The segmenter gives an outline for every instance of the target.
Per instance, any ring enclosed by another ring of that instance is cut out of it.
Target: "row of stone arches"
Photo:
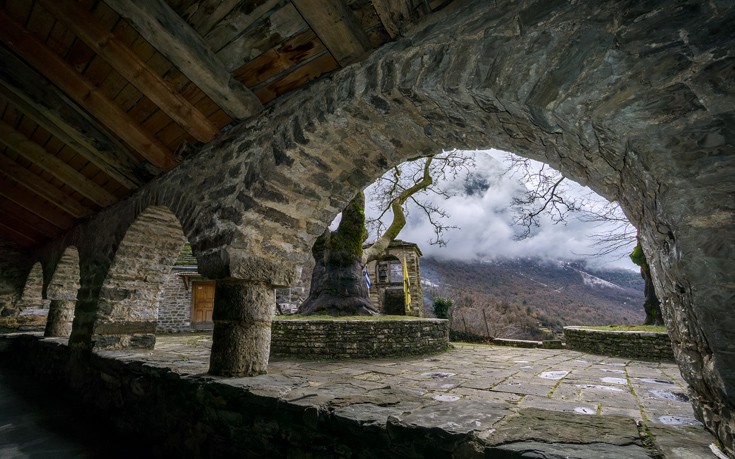
[[[91,346],[97,349],[130,347],[152,348],[155,342],[156,321],[164,283],[186,239],[177,217],[165,206],[150,206],[143,211],[128,228],[118,247],[98,294]],[[58,260],[46,285],[44,281],[44,268],[40,261],[35,263],[28,274],[22,292],[16,304],[16,315],[21,316],[34,316],[34,320],[25,320],[26,325],[45,326],[44,336],[49,337],[70,337],[72,333],[78,296],[81,285],[80,266],[83,262],[76,246],[67,246]]]
[[[35,262],[28,273],[20,295],[12,308],[7,308],[3,311],[5,316],[15,316],[15,322],[20,328],[45,326],[45,336],[70,336],[74,306],[79,285],[79,256],[77,248],[69,245],[65,250],[58,262],[46,288],[44,290],[44,270],[41,262]]]

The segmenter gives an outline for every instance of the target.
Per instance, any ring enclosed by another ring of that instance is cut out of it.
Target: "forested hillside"
[[[425,300],[430,311],[433,296],[449,297],[455,301],[453,329],[497,337],[532,339],[550,338],[565,325],[574,325],[642,323],[644,319],[643,304],[643,281],[638,273],[625,270],[590,270],[580,263],[543,261],[536,259],[518,259],[487,262],[468,262],[441,260],[426,257],[421,260]]]

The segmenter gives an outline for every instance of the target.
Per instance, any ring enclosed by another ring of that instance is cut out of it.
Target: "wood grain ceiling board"
[[[235,82],[213,53],[203,42],[200,36],[167,6],[163,0],[148,0],[142,3],[136,3],[131,0],[105,0],[105,2],[128,21],[131,25],[184,73],[201,89],[206,93],[226,112],[235,118],[242,119],[249,118],[262,110],[262,106],[252,92]]]
[[[163,170],[170,168],[175,164],[170,150],[145,132],[136,121],[128,116],[102,92],[88,80],[78,73],[30,32],[9,18],[4,12],[0,11],[0,41],[22,56],[27,63],[50,79],[72,99],[96,117],[111,131],[130,144],[134,151],[153,164]]]
[[[185,99],[181,96],[119,39],[79,5],[73,2],[59,2],[55,0],[39,0],[44,7],[51,12],[111,66],[185,130],[198,140],[206,142],[212,139],[218,131],[208,120]]]
[[[0,245],[11,243],[24,247],[41,244],[50,237],[71,227],[77,220],[128,195],[159,172],[174,165],[175,153],[197,151],[188,145],[209,140],[229,124],[258,111],[261,103],[277,104],[280,97],[361,58],[384,43],[401,35],[406,26],[426,13],[424,0],[145,0],[4,0],[0,8],[0,35],[5,35],[6,45],[0,48],[0,217],[10,215],[0,228]],[[123,17],[107,3],[142,6],[153,17],[164,11],[166,21],[177,26],[170,33],[177,47],[190,40],[205,51],[190,64],[205,67],[214,61],[220,81],[242,82],[241,90],[251,90],[250,104],[257,98],[256,110],[244,115],[221,101],[234,94],[219,94],[192,81],[186,71],[190,65],[174,61],[159,40],[141,36],[128,10]],[[36,40],[28,48],[18,48],[13,32]],[[159,154],[147,152],[143,139],[150,140]],[[450,0],[430,0],[430,8],[439,8]],[[22,228],[30,224],[32,228],[26,235]],[[188,30],[188,35],[177,34],[180,28]]]

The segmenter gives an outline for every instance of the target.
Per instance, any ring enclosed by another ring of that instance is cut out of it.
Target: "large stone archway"
[[[172,212],[163,206],[150,206],[143,211],[128,229],[117,250],[104,282],[100,290],[92,338],[93,347],[97,349],[130,347],[135,348],[153,348],[155,344],[155,330],[157,319],[159,298],[165,281],[186,239],[178,220]]]
[[[735,39],[725,24],[734,19],[733,9],[697,3],[640,7],[635,4],[519,4],[506,1],[489,5],[478,1],[458,5],[415,34],[370,57],[362,66],[349,68],[241,128],[222,142],[208,146],[203,155],[219,155],[231,173],[231,200],[240,230],[232,243],[229,270],[240,278],[277,276],[249,260],[276,260],[267,267],[297,259],[350,197],[395,163],[448,148],[500,148],[548,163],[569,177],[622,204],[627,216],[640,230],[643,246],[652,267],[681,369],[692,388],[693,402],[701,417],[732,452],[733,396],[735,382],[735,317],[728,311],[733,299],[733,214],[735,138],[731,127],[735,109],[731,82],[735,80],[732,62]],[[259,165],[240,170],[237,154],[259,158]]]
[[[41,262],[36,261],[26,274],[19,297],[10,307],[6,306],[2,313],[2,324],[14,328],[29,328],[33,329],[45,326],[48,311],[47,304],[44,294],[44,270]]]
[[[353,195],[395,164],[451,148],[499,148],[547,163],[607,198],[620,202],[629,218],[639,229],[682,372],[691,386],[693,402],[701,418],[733,454],[735,370],[735,317],[732,313],[735,265],[732,197],[735,193],[735,96],[735,37],[728,25],[735,22],[735,7],[711,3],[629,2],[531,2],[459,0],[406,37],[377,51],[360,65],[351,66],[264,111],[258,118],[244,123],[142,189],[132,198],[107,209],[44,250],[54,252],[73,243],[79,248],[81,283],[71,343],[82,347],[90,342],[103,283],[126,229],[147,206],[165,206],[173,211],[197,254],[201,273],[218,281],[212,371],[219,374],[257,374],[266,370],[272,287],[288,284],[316,238]]]

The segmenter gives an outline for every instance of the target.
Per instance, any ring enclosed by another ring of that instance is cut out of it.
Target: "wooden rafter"
[[[82,218],[89,215],[93,212],[73,199],[63,193],[58,189],[41,178],[29,171],[6,156],[0,154],[0,174],[16,182],[41,197],[53,203],[75,217]]]
[[[116,181],[129,189],[135,189],[143,183],[143,179],[135,172],[136,163],[127,150],[84,112],[46,80],[17,57],[4,46],[0,46],[0,94],[28,117]]]
[[[95,203],[103,207],[110,205],[118,201],[116,197],[55,156],[47,152],[44,148],[22,134],[6,123],[0,121],[0,142],[12,150],[25,158]]]
[[[22,229],[24,233],[34,235],[37,239],[42,238],[50,238],[60,234],[61,230],[55,227],[44,220],[33,214],[21,207],[9,201],[0,200],[0,219],[14,227]]]
[[[167,83],[150,69],[144,62],[113,34],[100,24],[97,19],[78,3],[73,1],[41,0],[42,5],[133,85],[197,140],[205,142],[210,141],[218,133],[218,129],[198,110],[182,96],[174,91]]]
[[[251,11],[235,10],[203,37],[204,42],[212,49],[228,71],[233,71],[257,56],[272,48],[285,38],[293,36],[310,29],[308,25],[295,8],[288,0],[268,0]],[[267,15],[267,21],[262,20],[263,15]]]
[[[9,180],[4,177],[0,176],[0,196],[14,203],[57,227],[60,229],[67,229],[73,226],[74,222],[70,215],[64,211],[52,206],[28,192],[23,188],[15,185]]]
[[[140,125],[90,82],[77,72],[73,68],[20,25],[12,20],[5,12],[0,11],[0,41],[23,57],[25,61],[45,76],[77,103],[81,105],[108,128],[126,142],[139,154],[160,169],[167,169],[175,165],[172,152],[158,141],[143,130]]]
[[[262,111],[262,105],[256,96],[247,88],[235,80],[219,61],[211,50],[203,42],[200,36],[162,0],[135,1],[131,0],[104,0],[108,5],[131,24],[148,42],[162,54],[230,116],[239,119],[248,118]]]
[[[41,242],[35,240],[31,237],[25,234],[24,232],[12,227],[12,226],[0,221],[0,231],[5,234],[4,238],[9,238],[15,241],[20,247],[35,245]]]
[[[238,6],[241,0],[203,0],[193,4],[190,10],[185,13],[189,23],[200,35],[204,35],[209,31],[234,9]]]
[[[400,33],[400,23],[410,18],[410,10],[406,1],[402,0],[372,0],[372,3],[383,25],[391,38],[396,38]]]
[[[325,47],[312,31],[307,28],[307,32],[302,33],[285,42],[281,46],[271,49],[252,60],[237,70],[234,74],[236,78],[248,85],[254,87],[265,85],[270,81],[293,72],[295,66],[304,61],[308,62],[323,54],[327,54]]]
[[[343,0],[292,0],[292,2],[332,55],[342,67],[358,61],[372,48],[369,39],[363,30],[350,9]]]

